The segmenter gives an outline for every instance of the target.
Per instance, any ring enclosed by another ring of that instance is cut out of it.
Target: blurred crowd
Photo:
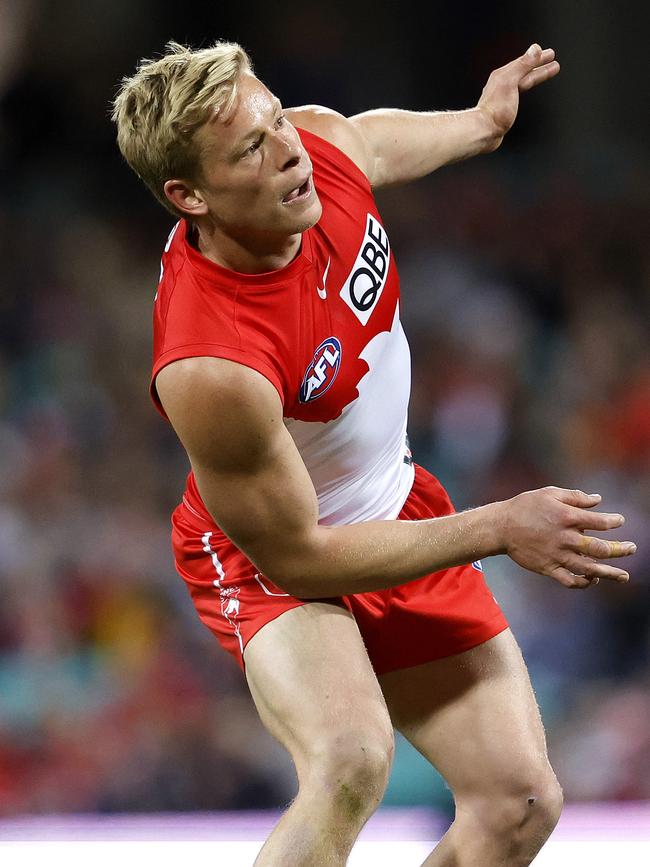
[[[105,104],[117,79],[111,64],[100,65],[100,98],[79,75],[45,77],[39,53],[26,52],[28,25],[37,3],[25,3],[25,21],[13,20],[14,39],[0,40],[0,262],[0,813],[183,810],[279,806],[292,798],[296,782],[288,758],[258,722],[241,673],[199,622],[170,558],[169,515],[182,490],[188,463],[173,434],[149,403],[150,319],[161,248],[171,225],[116,160]],[[522,572],[504,557],[486,562],[486,575],[524,650],[547,728],[552,760],[568,799],[650,799],[650,272],[648,175],[640,161],[615,159],[608,174],[570,169],[560,160],[505,145],[503,153],[445,170],[426,181],[381,194],[380,205],[402,277],[402,315],[414,358],[410,434],[414,457],[442,479],[460,509],[549,483],[601,492],[605,508],[626,514],[625,536],[639,544],[629,586],[602,584],[580,594]],[[407,778],[396,799],[410,799]]]

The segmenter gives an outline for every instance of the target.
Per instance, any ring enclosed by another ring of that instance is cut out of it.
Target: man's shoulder
[[[208,464],[220,464],[234,470],[235,463],[246,464],[255,459],[264,445],[268,432],[282,422],[282,403],[277,388],[260,372],[249,366],[221,357],[178,358],[160,370],[155,377],[155,391],[166,414],[188,449]]]
[[[285,113],[290,122],[296,127],[319,137],[335,147],[343,153],[368,177],[369,158],[365,141],[356,126],[345,116],[331,109],[317,105],[308,105],[287,109]]]

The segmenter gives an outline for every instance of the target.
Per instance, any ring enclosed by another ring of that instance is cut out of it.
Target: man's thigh
[[[354,617],[343,606],[322,602],[312,602],[290,610],[264,626],[247,644],[244,653],[246,675],[255,704],[266,727],[290,752],[295,762],[299,778],[319,752],[333,749],[342,754],[362,748],[371,751],[392,751],[392,727],[383,695],[371,665]]]
[[[544,730],[525,664],[511,630],[507,629],[488,641],[466,652],[412,668],[389,673],[379,678],[394,725],[438,769],[450,786],[456,798],[485,796],[537,785],[552,773],[548,763]]]

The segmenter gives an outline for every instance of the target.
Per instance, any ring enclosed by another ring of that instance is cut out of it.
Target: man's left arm
[[[491,73],[476,106],[465,111],[415,112],[393,109],[382,109],[370,111],[345,119],[334,112],[315,108],[293,110],[289,116],[292,121],[326,138],[350,156],[365,173],[373,187],[402,183],[427,175],[441,166],[495,150],[515,121],[519,104],[519,94],[555,76],[560,68],[553,49],[543,49],[534,43],[525,54]]]
[[[404,182],[421,177],[446,164],[456,162],[478,154],[496,150],[516,119],[519,103],[519,94],[555,76],[560,68],[553,49],[543,49],[535,43],[520,57],[491,73],[476,107],[463,111],[422,113],[384,109],[366,112],[349,119],[360,131],[372,161],[368,168],[368,175],[373,187]]]

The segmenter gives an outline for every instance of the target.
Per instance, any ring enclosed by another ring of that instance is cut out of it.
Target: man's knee
[[[505,850],[512,855],[534,856],[551,834],[560,816],[563,804],[562,790],[551,768],[526,779],[513,780],[490,793],[485,793],[479,798],[470,797],[464,804],[474,823],[480,826],[483,833],[494,841],[501,841]],[[525,856],[522,863],[529,863]]]
[[[335,806],[351,818],[366,814],[376,808],[382,799],[387,784],[393,757],[394,745],[392,729],[388,726],[379,728],[350,728],[326,733],[314,743],[308,763],[308,783],[322,790],[323,796],[332,800]]]
[[[539,796],[533,791],[526,797],[526,806],[532,811],[537,808],[537,824],[547,831],[549,837],[560,817],[564,802],[562,789],[553,771],[549,770],[542,780],[535,788],[540,792]]]
[[[520,830],[525,838],[531,835],[545,835],[544,840],[548,837],[557,823],[563,804],[562,790],[553,772],[549,772],[533,779],[528,785],[521,785],[521,781],[515,782],[510,789],[503,792],[496,802],[496,818],[502,832],[512,834]]]

